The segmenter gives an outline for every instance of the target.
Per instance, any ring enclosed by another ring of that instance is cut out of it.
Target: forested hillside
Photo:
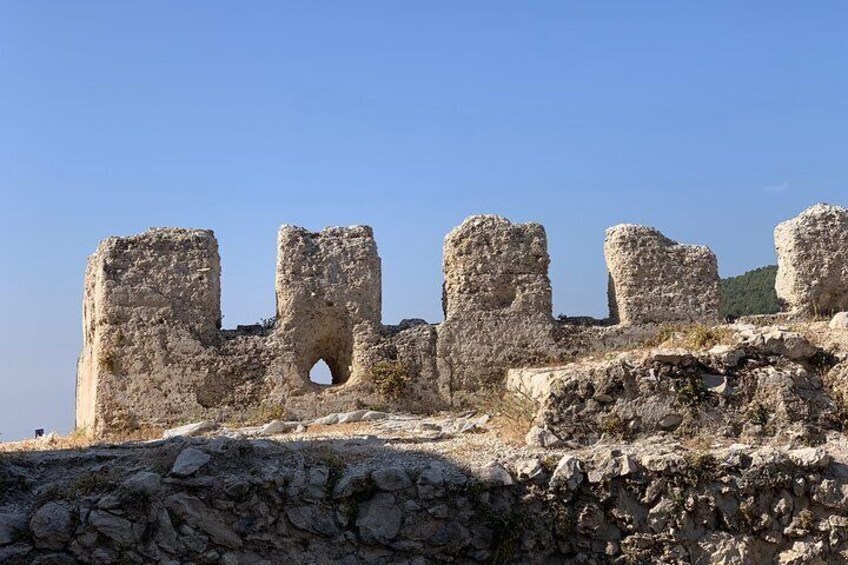
[[[721,316],[733,318],[746,315],[767,314],[772,314],[780,311],[780,305],[774,287],[777,270],[777,266],[766,266],[745,273],[739,276],[722,279],[720,284],[721,294]]]

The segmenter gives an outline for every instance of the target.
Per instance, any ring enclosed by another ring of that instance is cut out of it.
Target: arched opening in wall
[[[341,385],[347,382],[350,376],[353,359],[353,333],[350,321],[347,317],[336,311],[325,310],[310,320],[312,324],[302,329],[306,335],[300,355],[300,369],[307,381],[319,386]]]
[[[319,359],[311,368],[309,374],[309,379],[312,383],[324,386],[328,386],[334,384],[334,380],[331,368],[323,359]]]

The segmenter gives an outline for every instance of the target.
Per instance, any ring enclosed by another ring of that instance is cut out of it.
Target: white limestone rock
[[[168,439],[178,437],[193,437],[208,432],[214,431],[219,428],[219,424],[217,422],[210,420],[188,424],[167,430],[163,434],[163,439]]]
[[[712,364],[718,365],[727,368],[731,368],[736,367],[745,355],[744,350],[738,347],[730,345],[716,345],[707,351],[705,358]]]
[[[791,460],[799,466],[806,469],[819,468],[825,468],[831,463],[832,458],[825,449],[812,447],[789,450],[788,454]]]
[[[848,330],[848,312],[840,312],[833,316],[833,317],[829,323],[829,327],[832,329],[844,329]]]
[[[547,448],[554,448],[562,446],[564,443],[558,436],[546,429],[538,426],[533,426],[526,435],[525,440],[528,446]]]
[[[552,475],[550,482],[550,487],[564,487],[570,490],[576,489],[582,482],[584,478],[581,461],[572,455],[565,455],[560,460]]]
[[[544,479],[546,474],[544,466],[541,459],[537,457],[533,457],[531,458],[523,459],[516,462],[514,466],[514,472],[519,480],[534,482],[540,482]]]
[[[209,462],[211,458],[208,454],[201,450],[193,447],[187,447],[181,451],[171,469],[170,474],[177,477],[187,477],[192,475]]]
[[[293,421],[272,420],[272,421],[260,427],[256,433],[260,436],[264,436],[288,433],[294,431],[299,431],[304,427],[301,422]]]
[[[514,484],[514,480],[508,471],[498,462],[492,462],[480,470],[480,477],[483,482],[490,485],[503,486],[508,486]]]
[[[391,415],[384,412],[366,410],[357,410],[350,412],[329,414],[329,415],[316,419],[311,422],[312,425],[330,425],[389,419]]]
[[[741,333],[744,345],[755,348],[764,353],[784,356],[791,360],[797,360],[809,358],[816,354],[818,350],[804,335],[778,327],[768,326]]]

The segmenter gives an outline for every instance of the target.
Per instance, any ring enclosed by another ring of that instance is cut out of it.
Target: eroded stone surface
[[[72,517],[68,503],[52,501],[39,508],[30,519],[30,528],[38,546],[50,549],[62,549],[71,537],[72,525]]]
[[[208,433],[214,421],[266,423],[278,419],[261,433],[272,434],[329,413],[362,414],[371,409],[432,412],[451,407],[475,406],[482,396],[502,388],[508,369],[557,366],[581,353],[618,347],[656,334],[658,322],[709,321],[718,315],[716,259],[706,247],[678,245],[650,227],[622,225],[609,229],[605,249],[611,275],[612,314],[623,323],[619,326],[552,316],[546,235],[540,224],[514,224],[498,216],[472,216],[446,236],[444,251],[444,322],[438,325],[410,319],[393,326],[381,324],[381,266],[374,235],[369,227],[328,228],[318,233],[287,225],[279,231],[276,283],[277,317],[274,323],[220,330],[220,267],[214,235],[207,230],[155,229],[139,235],[105,240],[89,261],[84,304],[84,346],[78,370],[77,426],[96,436],[148,427],[164,428],[187,420],[201,423],[169,430],[166,436]],[[773,353],[802,361],[814,352],[802,339],[782,333],[756,336]],[[319,359],[329,363],[335,384],[323,387],[309,381],[308,372]],[[708,353],[728,369],[745,356],[737,349]],[[548,385],[540,373],[524,392],[535,397]],[[662,415],[663,428],[672,429],[682,422],[677,414]],[[726,392],[733,383],[709,381],[707,389]],[[603,393],[595,400],[608,403],[615,398]],[[839,260],[831,259],[830,274]]]
[[[482,215],[468,218],[445,237],[443,266],[444,272],[443,306],[446,320],[438,328],[438,344],[439,378],[448,382],[441,387],[450,390],[454,402],[462,403],[466,393],[501,382],[506,368],[515,364],[544,364],[558,358],[561,353],[556,325],[551,315],[551,289],[548,274],[549,260],[545,230],[540,224],[514,224],[500,216]]]
[[[775,245],[778,257],[778,270],[775,287],[779,298],[785,302],[794,313],[805,315],[828,314],[848,309],[848,211],[844,207],[818,204],[806,210],[796,217],[778,225],[774,233]]]
[[[308,372],[317,361],[324,360],[330,368],[334,384],[346,382],[357,370],[362,349],[378,339],[381,317],[381,265],[371,227],[328,228],[322,232],[314,233],[295,226],[282,226],[278,236],[278,256],[276,278],[277,308],[277,324],[285,363],[291,363],[305,386],[309,382]]]
[[[551,314],[552,297],[548,269],[550,261],[547,249],[547,240],[544,228],[536,223],[514,224],[505,218],[491,215],[471,216],[445,237],[443,262],[445,275],[443,303],[446,320],[465,313],[504,311]]]
[[[77,402],[77,426],[94,435],[120,432],[147,426],[167,426],[179,421],[200,420],[211,417],[238,418],[257,408],[274,391],[274,382],[267,379],[269,352],[262,336],[230,336],[220,331],[220,268],[217,243],[211,231],[160,228],[135,236],[106,239],[90,259],[86,278],[84,308],[84,344],[78,371]]]
[[[562,440],[591,444],[599,440],[627,439],[664,432],[673,432],[681,437],[708,433],[723,437],[757,438],[769,435],[786,439],[808,438],[812,441],[840,428],[838,402],[845,393],[838,375],[842,367],[800,334],[773,327],[738,327],[733,336],[734,363],[728,364],[724,354],[716,355],[713,348],[697,351],[664,347],[651,350],[624,353],[604,359],[585,359],[557,368],[512,370],[506,384],[509,389],[537,402],[541,407],[534,430],[527,438],[528,444],[545,445],[543,438],[550,434]],[[825,388],[821,373],[832,383],[831,388]]]
[[[202,450],[192,447],[188,447],[181,451],[174,464],[171,470],[171,474],[177,477],[186,477],[195,473],[210,460],[210,456]]]
[[[604,251],[610,276],[609,298],[611,318],[623,324],[635,324],[673,322],[715,322],[719,316],[719,280],[716,256],[707,247],[677,244],[652,227],[622,224],[609,228],[606,232]]]

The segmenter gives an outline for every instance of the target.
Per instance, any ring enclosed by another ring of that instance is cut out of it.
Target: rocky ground
[[[565,367],[514,371],[509,376],[510,395],[490,398],[478,411],[427,417],[357,411],[306,422],[273,421],[258,427],[230,428],[207,421],[169,431],[157,440],[87,445],[78,438],[56,438],[0,446],[0,562],[5,563],[504,563],[848,563],[848,442],[843,434],[848,330],[816,323],[780,326],[755,324],[670,330],[653,343],[583,359]]]

